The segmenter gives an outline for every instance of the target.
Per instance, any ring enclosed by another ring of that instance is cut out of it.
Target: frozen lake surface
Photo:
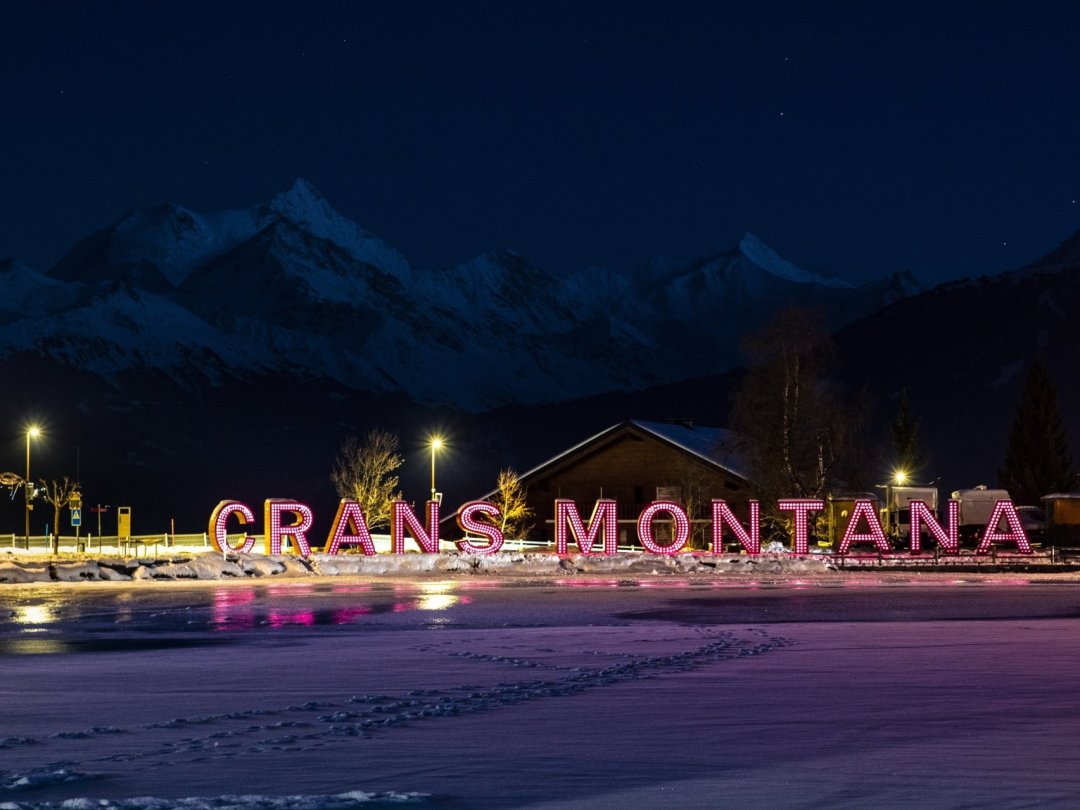
[[[517,584],[467,579],[402,583],[349,581],[1,587],[0,606],[0,807],[305,808],[428,806],[453,808],[802,807],[1075,807],[1080,789],[1080,586],[1007,580],[973,584],[788,583],[772,586],[585,580]]]

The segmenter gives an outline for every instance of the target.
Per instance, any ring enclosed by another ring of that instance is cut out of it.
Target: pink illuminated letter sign
[[[596,501],[587,531],[583,524],[575,502],[567,499],[557,499],[555,503],[556,511],[555,517],[556,553],[563,555],[568,554],[568,530],[573,533],[580,552],[584,554],[592,554],[594,544],[598,536],[603,532],[604,554],[612,555],[617,553],[617,506],[615,500],[603,499]]]
[[[306,557],[310,556],[311,550],[306,534],[312,527],[314,520],[311,508],[299,502],[286,499],[268,499],[264,505],[264,532],[266,553],[270,555],[280,555],[283,550],[283,540],[291,539],[301,556]],[[295,522],[282,526],[282,517],[285,513],[295,516]]]
[[[690,538],[690,521],[684,509],[678,504],[672,501],[655,501],[643,510],[638,519],[638,536],[645,549],[654,554],[661,554],[672,555],[680,552]],[[667,512],[673,520],[673,539],[668,545],[659,545],[654,541],[653,522],[657,514]]]
[[[332,529],[327,541],[326,554],[337,555],[342,546],[361,546],[365,555],[373,555],[377,553],[369,531],[364,513],[359,503],[354,500],[341,499],[337,510]]]
[[[251,535],[245,535],[240,545],[236,547],[229,545],[227,534],[227,523],[230,516],[235,514],[242,525],[254,524],[255,520],[252,510],[246,505],[237,501],[223,500],[217,506],[210,517],[208,534],[213,548],[219,552],[232,551],[242,553],[249,553],[254,547],[257,539]]]
[[[723,529],[725,525],[730,528],[738,541],[748,554],[755,555],[760,553],[760,503],[756,500],[749,500],[749,528],[744,527],[738,520],[727,503],[720,499],[713,499],[712,504],[712,521],[713,539],[712,550],[714,554],[723,553]]]
[[[825,506],[824,501],[817,499],[783,499],[778,501],[777,508],[781,511],[788,511],[793,513],[794,532],[793,542],[794,540],[793,551],[798,554],[809,554],[809,532],[808,517],[811,512],[822,510]]]
[[[873,503],[869,500],[856,500],[847,525],[841,540],[838,552],[842,555],[846,553],[851,545],[855,543],[872,542],[878,550],[888,553],[891,549],[874,508]],[[869,531],[861,533],[857,531],[860,519],[865,520]]]
[[[959,501],[950,500],[947,505],[947,526],[943,528],[925,502],[913,499],[910,503],[910,547],[913,554],[921,551],[921,536],[923,525],[928,531],[943,551],[954,553],[959,553]]]
[[[501,515],[499,508],[493,503],[481,501],[475,501],[464,504],[460,507],[457,514],[457,524],[466,537],[456,542],[457,547],[464,553],[477,554],[493,554],[500,550],[504,542],[503,532],[497,526],[479,520],[476,515],[486,515],[494,520],[498,519]],[[487,544],[478,546],[467,535],[479,535],[487,538]]]
[[[986,525],[982,539],[976,553],[985,553],[990,550],[991,544],[1005,542],[1016,542],[1019,552],[1026,554],[1032,553],[1032,548],[1014,504],[1011,500],[998,500],[995,506],[990,519]],[[1006,521],[1010,531],[1004,532],[997,530],[1002,520]]]
[[[427,501],[427,525],[426,530],[407,502],[398,500],[392,503],[391,520],[391,534],[394,553],[401,554],[405,553],[405,536],[407,531],[425,553],[439,553],[439,503],[435,501]]]

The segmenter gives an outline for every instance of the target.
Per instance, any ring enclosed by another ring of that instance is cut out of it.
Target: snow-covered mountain
[[[170,204],[136,210],[81,242],[45,276],[11,261],[0,265],[0,357],[15,350],[40,354],[112,379],[130,370],[155,370],[182,382],[278,372],[333,381],[356,391],[403,392],[415,401],[484,410],[501,404],[551,402],[607,391],[629,390],[722,371],[737,363],[739,337],[787,304],[817,305],[840,326],[913,291],[913,279],[899,279],[858,288],[839,280],[812,275],[785,260],[750,233],[732,250],[688,263],[655,262],[628,276],[592,267],[568,278],[555,278],[512,252],[489,253],[445,269],[413,269],[400,253],[336,212],[311,184],[299,179],[290,190],[248,210],[201,214]]]

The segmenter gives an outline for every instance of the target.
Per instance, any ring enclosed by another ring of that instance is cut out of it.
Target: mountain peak
[[[280,203],[282,208],[291,208],[308,209],[319,206],[329,207],[323,196],[311,182],[303,178],[297,178],[287,192],[280,193],[274,197],[271,204]]]
[[[329,204],[313,184],[299,177],[287,191],[277,194],[270,200],[268,208],[283,217],[301,224],[325,223],[344,219]]]
[[[337,212],[320,193],[313,184],[302,178],[298,178],[288,191],[278,194],[264,207],[260,207],[260,219],[279,217],[300,226],[314,234],[352,252],[361,259],[384,269],[402,278],[408,277],[410,270],[407,261],[395,250],[386,245],[376,237],[366,232],[354,222]]]
[[[779,256],[775,251],[754,234],[746,232],[738,247],[739,252],[753,263],[770,274],[791,282],[802,284],[816,284],[837,288],[853,288],[852,284],[839,279],[822,277],[804,270]]]

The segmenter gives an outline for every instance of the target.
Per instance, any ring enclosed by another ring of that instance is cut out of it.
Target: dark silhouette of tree
[[[858,453],[857,435],[865,413],[858,398],[845,396],[834,376],[836,363],[834,343],[819,314],[808,310],[790,307],[744,341],[743,348],[748,360],[747,372],[735,396],[731,423],[737,437],[735,448],[744,463],[763,508],[763,528],[770,532],[782,529],[786,521],[774,508],[778,497],[824,498],[832,486],[859,478],[859,461],[866,454]]]
[[[69,506],[73,496],[79,491],[81,485],[65,476],[62,480],[41,480],[43,495],[43,499],[53,507],[53,518],[51,538],[51,550],[54,555],[59,552],[60,513],[62,509]]]
[[[912,412],[906,387],[902,392],[896,415],[888,427],[896,471],[902,471],[911,477],[922,471],[925,461],[919,442],[919,423]]]
[[[1047,370],[1041,361],[1036,360],[1029,370],[1009,438],[1004,463],[998,474],[999,482],[1010,494],[1014,501],[1025,504],[1039,504],[1042,496],[1052,492],[1069,491],[1075,483],[1076,477],[1068,451],[1066,433],[1059,414],[1056,390]]]

